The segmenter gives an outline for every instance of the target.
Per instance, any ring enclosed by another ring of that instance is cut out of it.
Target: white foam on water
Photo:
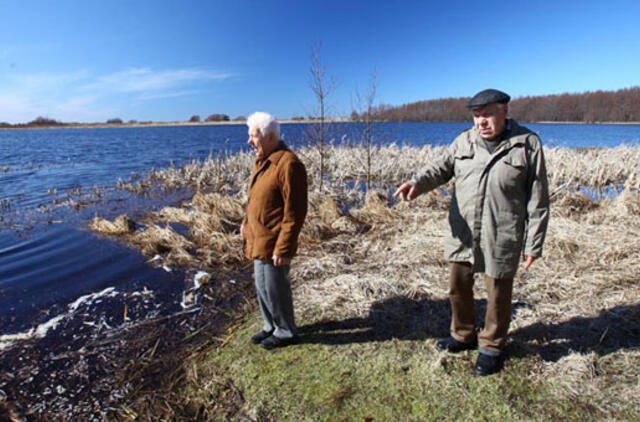
[[[147,289],[147,287],[145,286],[142,291],[136,291],[130,294],[131,297],[144,296],[154,296],[154,292],[151,290]]]
[[[194,279],[194,289],[196,290],[200,288],[201,286],[200,279],[201,281],[202,277],[209,275],[209,273],[204,271],[199,271],[195,274]]]
[[[44,338],[49,330],[56,327],[60,321],[70,314],[61,314],[40,325],[35,329],[34,338]]]
[[[69,306],[70,314],[76,311],[79,306],[86,302],[92,301],[99,298],[104,296],[113,297],[117,295],[114,287],[110,287],[105,289],[100,292],[86,295],[80,297],[70,304]]]
[[[197,296],[193,293],[195,292],[191,289],[187,291],[183,291],[182,297],[182,301],[180,302],[180,306],[184,309],[190,308],[191,307],[197,304]]]
[[[2,351],[11,347],[15,343],[12,341],[0,341],[0,351]]]
[[[114,287],[109,287],[99,292],[86,295],[80,297],[67,306],[69,310],[65,313],[60,314],[41,324],[36,327],[20,333],[0,335],[0,350],[6,349],[12,346],[15,342],[27,340],[44,338],[50,329],[54,328],[64,319],[72,317],[76,310],[83,304],[92,302],[101,297],[113,297],[118,294]]]

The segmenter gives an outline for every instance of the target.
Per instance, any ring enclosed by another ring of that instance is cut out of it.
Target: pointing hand
[[[395,191],[394,195],[394,199],[395,198],[399,196],[404,201],[411,201],[415,196],[415,185],[411,183],[407,182],[403,184]]]

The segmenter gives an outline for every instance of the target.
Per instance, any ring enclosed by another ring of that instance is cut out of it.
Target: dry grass
[[[97,232],[113,235],[119,235],[131,233],[135,231],[135,222],[125,215],[118,216],[113,222],[103,219],[96,215],[93,220],[89,224],[89,228]]]
[[[227,270],[237,269],[246,264],[242,255],[242,242],[239,232],[243,211],[241,200],[234,197],[212,193],[208,194],[196,193],[191,200],[182,207],[166,207],[147,216],[138,230],[134,231],[136,223],[125,216],[119,216],[114,223],[96,216],[88,227],[96,232],[118,237],[128,244],[137,248],[146,256],[151,259],[159,255],[163,258],[158,262],[171,267],[175,266],[205,270],[220,268]],[[174,227],[182,227],[184,234],[178,233]]]
[[[624,146],[613,148],[586,148],[582,149],[554,148],[545,150],[552,198],[570,194],[581,186],[599,192],[612,187],[616,189],[640,189],[640,172],[637,165],[640,159],[640,148]],[[122,188],[136,191],[135,185],[145,187],[156,181],[169,188],[192,186],[201,191],[217,192],[221,194],[244,194],[254,157],[250,151],[233,155],[212,156],[203,161],[195,160],[180,168],[171,167],[166,169],[152,171],[147,178],[132,185],[120,184]],[[351,203],[361,199],[361,183],[366,177],[363,171],[366,161],[366,152],[364,148],[331,145],[326,148],[329,179],[325,181],[326,188],[323,192],[336,200]],[[409,179],[419,167],[440,154],[444,147],[438,146],[409,147],[393,144],[374,148],[372,166],[372,181],[380,186],[396,185]],[[318,173],[318,154],[313,148],[303,147],[295,151],[306,164],[309,176]]]
[[[610,149],[546,149],[552,199],[552,214],[543,257],[528,272],[518,271],[514,291],[514,310],[509,349],[513,360],[507,362],[502,381],[539,386],[560,404],[537,416],[574,420],[573,416],[560,411],[577,411],[578,418],[640,419],[640,302],[640,209],[639,178],[640,148],[622,147]],[[446,213],[448,197],[436,191],[410,203],[390,204],[388,189],[407,179],[418,167],[440,152],[440,147],[409,148],[392,145],[378,150],[374,160],[374,180],[380,188],[364,194],[360,188],[364,150],[330,147],[330,178],[321,194],[312,184],[308,219],[301,235],[301,248],[292,268],[297,319],[310,341],[326,344],[338,361],[353,359],[359,354],[376,353],[376,341],[393,340],[418,341],[419,347],[401,348],[403,354],[431,368],[449,368],[449,358],[434,352],[435,339],[448,333],[449,312],[447,302],[448,265],[443,257],[442,239],[448,228]],[[183,208],[167,208],[150,217],[150,221],[177,222],[188,227],[189,240],[167,227],[152,226],[124,237],[147,253],[163,253],[186,265],[236,267],[242,265],[238,230],[252,158],[247,153],[190,164],[184,168],[154,172],[153,179],[174,186],[194,185],[200,192]],[[310,403],[310,397],[277,397],[280,390],[266,388],[254,396],[244,396],[241,410],[256,417],[286,408],[294,416]],[[200,366],[190,381],[195,390],[216,391],[229,382],[203,383],[201,372],[218,378],[226,370],[249,390],[255,381],[245,378],[244,370],[219,357]],[[623,192],[617,197],[596,202],[575,191],[581,187],[601,191],[614,183]],[[342,386],[329,395],[336,404],[359,398],[349,386]],[[445,392],[453,381],[437,369],[424,372],[425,383],[443,381]],[[314,175],[313,150],[301,149],[299,153]],[[245,350],[246,337],[220,355],[241,358],[232,349]],[[464,364],[459,376],[467,383],[469,354],[452,365]],[[484,285],[477,283],[478,310],[484,310]],[[259,373],[276,384],[288,374]],[[258,354],[243,358],[247,365],[257,365]],[[192,392],[189,400],[203,400],[201,395]],[[381,353],[395,354],[399,350],[387,347]],[[299,359],[304,360],[307,349],[301,348]],[[227,367],[211,368],[211,362]],[[216,194],[201,194],[211,188]]]

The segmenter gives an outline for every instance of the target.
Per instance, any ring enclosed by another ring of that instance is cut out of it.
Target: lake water
[[[68,306],[80,297],[112,287],[120,291],[162,291],[168,285],[184,285],[181,275],[150,266],[138,252],[87,231],[86,222],[97,212],[108,217],[124,212],[134,214],[169,203],[177,203],[182,197],[180,191],[160,201],[129,196],[111,188],[119,179],[126,180],[155,168],[164,168],[172,163],[178,166],[194,158],[203,159],[209,155],[246,149],[246,126],[242,125],[30,130],[0,130],[0,265],[0,351],[10,336],[46,322],[68,310]],[[556,147],[613,147],[621,144],[636,145],[640,142],[640,125],[581,125],[531,124],[526,126],[540,134],[545,145]],[[470,123],[377,123],[374,128],[377,142],[416,145],[448,143]],[[332,126],[333,142],[356,142],[361,124],[341,123]],[[303,144],[307,127],[303,124],[284,124],[281,129],[285,142],[294,145]],[[91,207],[76,210],[72,207],[74,195],[89,194],[95,187],[109,187],[104,194],[91,196],[96,199]],[[179,309],[180,292],[161,296],[170,302],[166,309]]]

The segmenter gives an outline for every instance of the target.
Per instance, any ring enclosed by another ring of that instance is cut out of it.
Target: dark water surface
[[[30,130],[0,130],[0,272],[0,350],[9,343],[9,337],[44,323],[66,311],[69,305],[80,297],[112,287],[118,291],[134,291],[138,289],[161,290],[167,285],[183,287],[184,283],[177,274],[151,267],[139,253],[88,231],[85,226],[96,211],[105,216],[113,216],[125,212],[132,215],[186,198],[189,192],[175,193],[161,200],[141,199],[112,189],[117,180],[127,180],[156,168],[164,168],[172,164],[179,166],[192,159],[204,159],[209,155],[246,149],[246,126],[242,125]],[[580,125],[532,124],[527,126],[539,133],[547,146],[580,147],[610,147],[622,144],[635,145],[640,142],[640,125]],[[376,142],[415,145],[448,143],[470,123],[380,123],[375,125]],[[342,123],[332,126],[333,142],[357,142],[360,124]],[[283,139],[291,145],[303,145],[307,126],[303,124],[284,124],[282,128]],[[75,210],[72,206],[74,196],[95,191],[101,192],[87,209]],[[178,308],[180,295],[173,295],[168,308]],[[50,211],[57,204],[56,212]]]

